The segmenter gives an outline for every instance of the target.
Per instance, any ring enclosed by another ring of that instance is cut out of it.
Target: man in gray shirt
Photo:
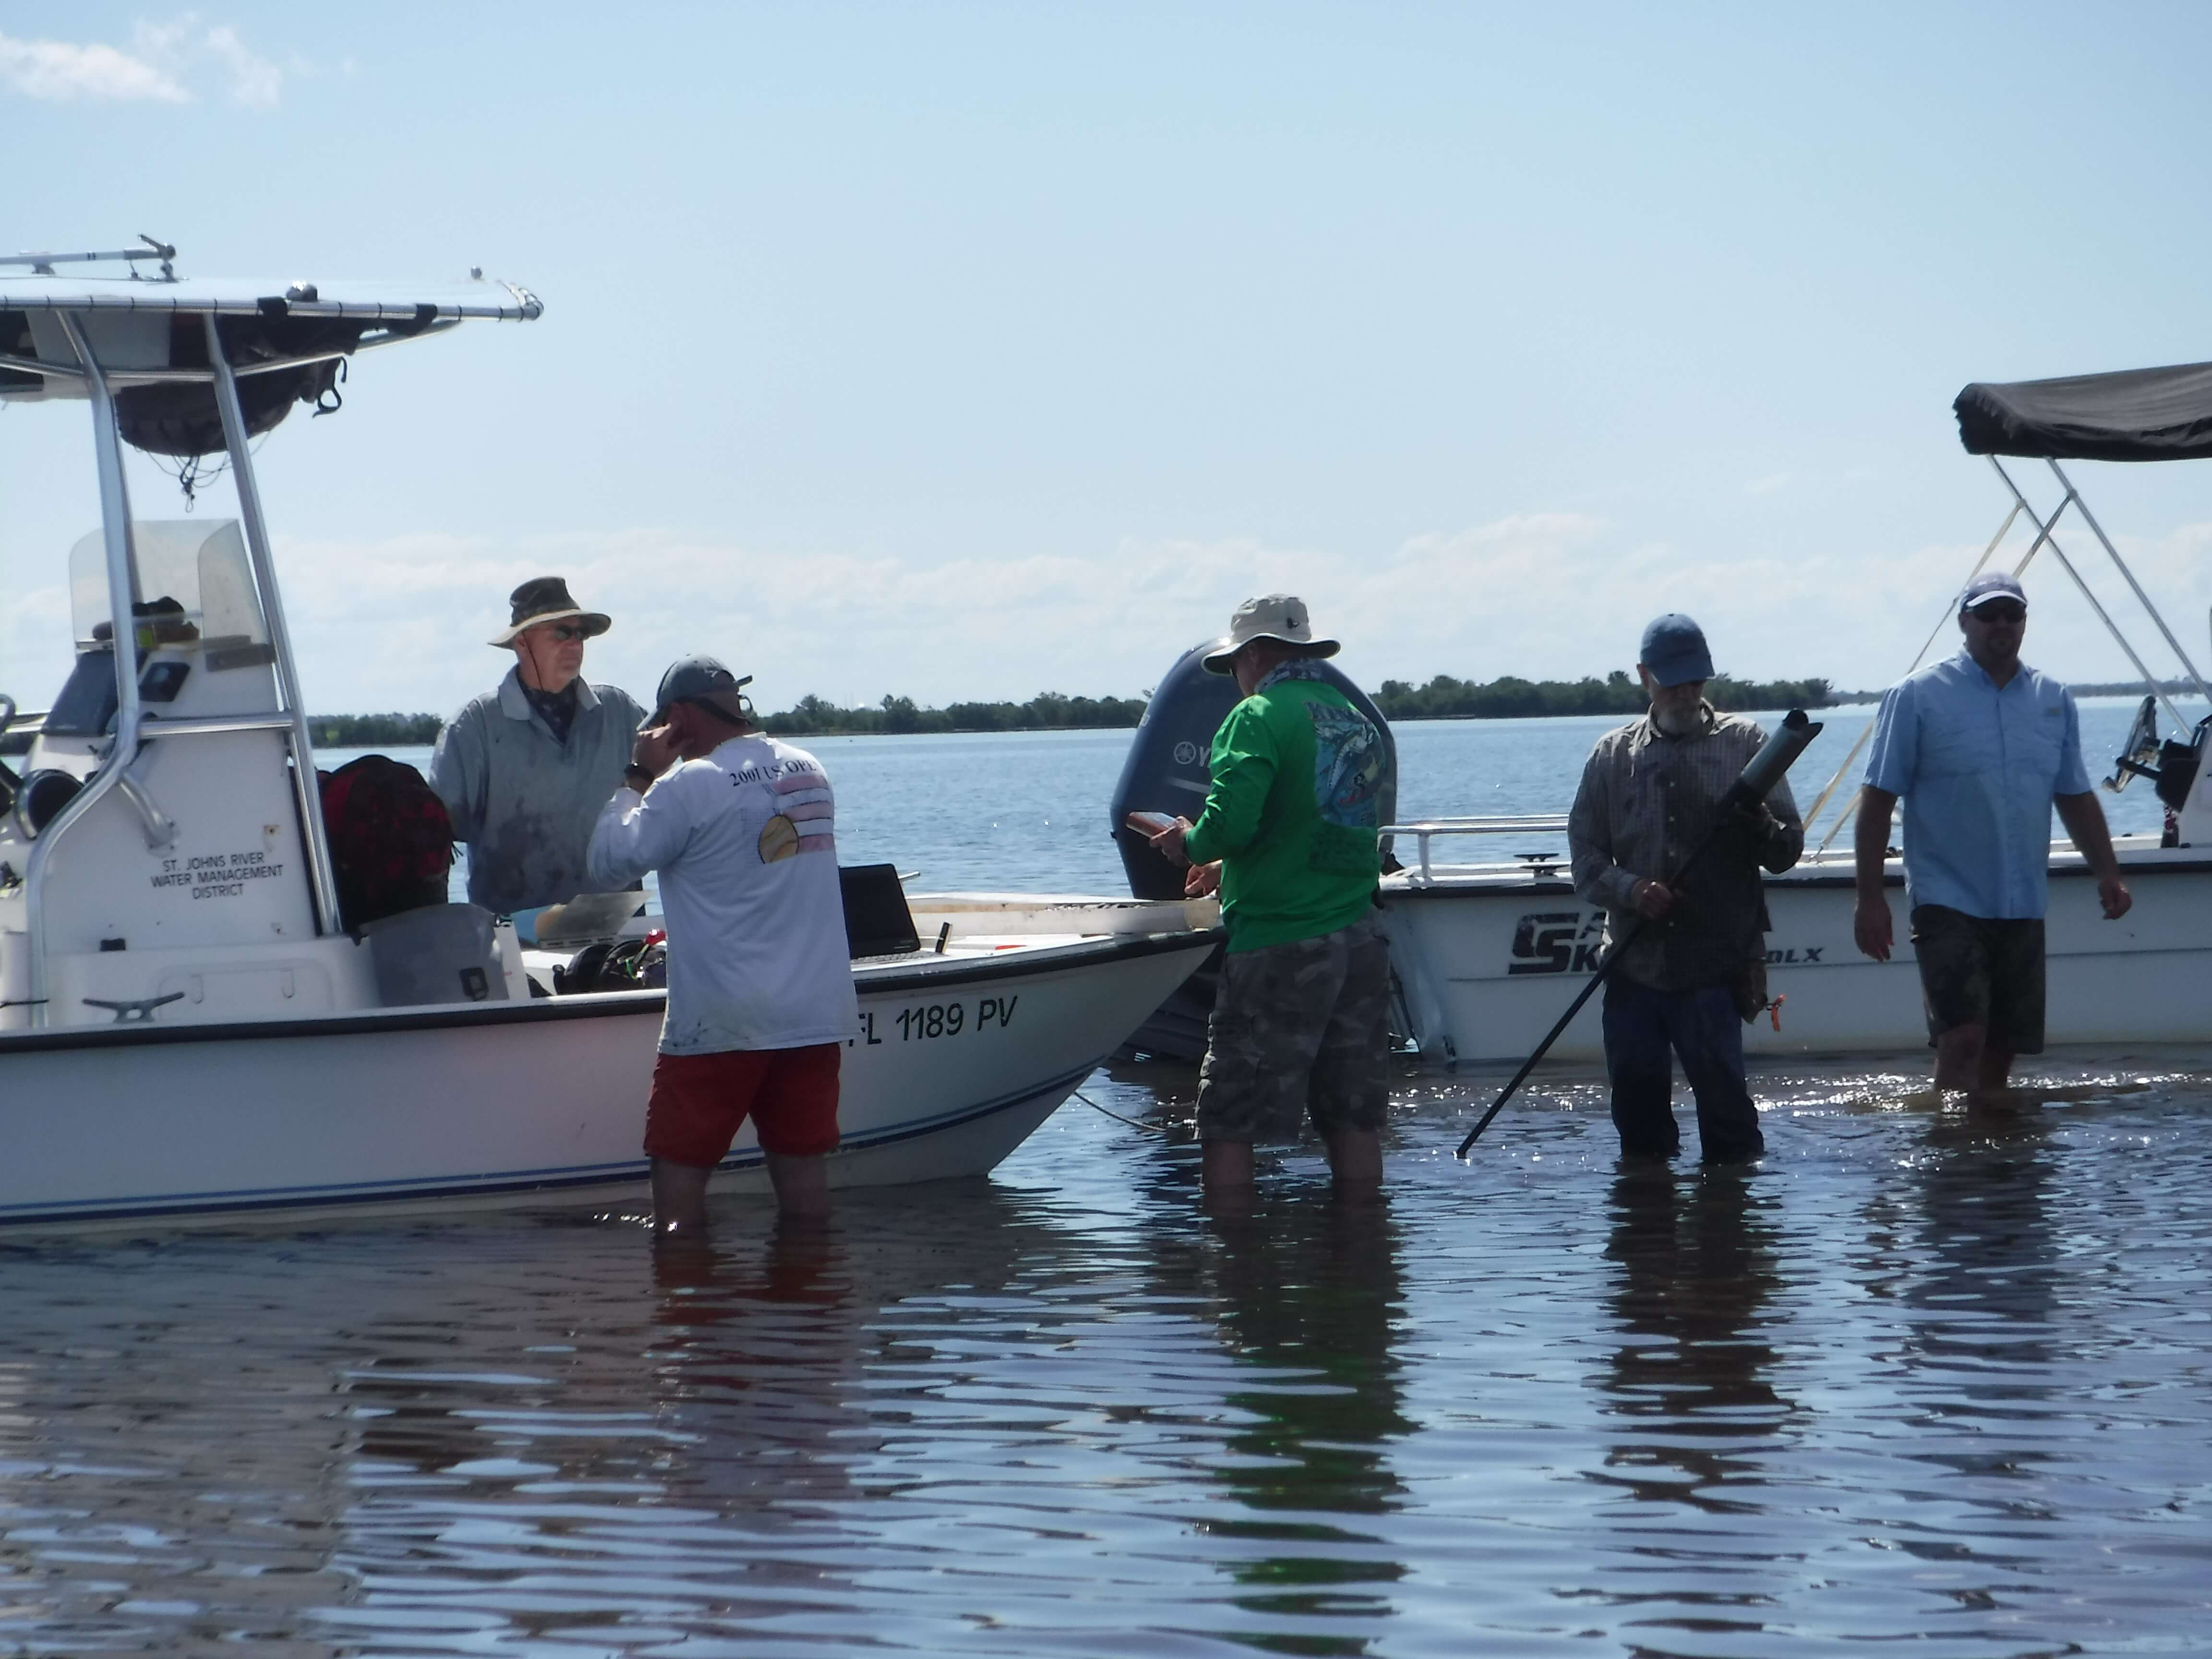
[[[1703,858],[1686,873],[1682,866],[1716,827],[1723,797],[1765,739],[1756,722],[1716,712],[1702,695],[1714,670],[1702,631],[1686,615],[1657,617],[1644,633],[1638,672],[1652,703],[1648,715],[1603,736],[1591,752],[1569,820],[1572,878],[1583,898],[1606,909],[1608,947],[1640,916],[1644,925],[1607,981],[1602,1021],[1613,1115],[1625,1154],[1670,1158],[1680,1147],[1671,1102],[1673,1060],[1679,1055],[1695,1097],[1702,1153],[1708,1163],[1756,1158],[1765,1146],[1744,1075],[1741,1023],[1764,1001],[1765,902],[1759,866],[1779,873],[1796,862],[1804,833],[1786,783],[1722,830]]]
[[[502,915],[566,901],[589,889],[585,854],[601,808],[621,785],[645,711],[618,687],[591,685],[580,677],[585,641],[608,630],[610,617],[578,607],[560,576],[527,580],[513,592],[511,623],[489,642],[514,652],[518,661],[498,687],[470,701],[442,730],[429,768],[428,781],[447,806],[456,839],[467,847],[470,901]]]

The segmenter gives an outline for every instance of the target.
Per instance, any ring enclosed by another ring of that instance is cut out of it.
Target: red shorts
[[[721,1162],[749,1115],[753,1118],[763,1151],[782,1156],[820,1156],[836,1150],[840,1139],[836,1119],[842,1044],[830,1043],[793,1048],[726,1051],[690,1055],[660,1054],[653,1071],[643,1149],[648,1156],[692,1167],[713,1168]]]

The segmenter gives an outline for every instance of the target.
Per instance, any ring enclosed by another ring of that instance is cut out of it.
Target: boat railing
[[[1496,836],[1525,834],[1559,835],[1567,832],[1568,817],[1563,815],[1504,815],[1426,819],[1382,827],[1381,835],[1388,836],[1410,836],[1415,841],[1418,854],[1418,880],[1431,880],[1431,842],[1433,837],[1450,836]],[[1563,854],[1555,860],[1547,857],[1546,862],[1565,863]]]

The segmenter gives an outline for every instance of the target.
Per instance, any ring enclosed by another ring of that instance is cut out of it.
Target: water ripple
[[[1459,1165],[1449,1152],[1487,1096],[1483,1079],[1401,1079],[1388,1205],[1338,1206],[1310,1147],[1273,1159],[1255,1214],[1201,1217],[1188,1144],[1071,1107],[994,1181],[850,1200],[829,1237],[781,1237],[758,1210],[729,1209],[714,1249],[655,1259],[633,1222],[557,1210],[463,1223],[16,1248],[0,1256],[0,1652],[166,1653],[241,1643],[297,1655],[1107,1654],[1826,1654],[1901,1642],[1929,1656],[2200,1650],[2212,1595],[2207,1075],[2191,1059],[2056,1063],[2010,1108],[1971,1113],[1926,1094],[1921,1062],[1773,1068],[1757,1079],[1773,1153],[1751,1172],[1620,1167],[1596,1077],[1553,1073]],[[1150,1066],[1097,1079],[1100,1103],[1176,1133],[1188,1125],[1190,1078]]]

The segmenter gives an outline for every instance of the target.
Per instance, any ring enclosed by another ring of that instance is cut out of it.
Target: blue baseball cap
[[[1958,609],[1962,614],[1993,599],[2008,599],[2018,602],[2025,610],[2027,601],[2021,584],[2012,574],[2001,571],[1990,571],[1978,575],[1969,583],[1961,596]]]
[[[1639,649],[1639,661],[1663,688],[1714,678],[1714,668],[1703,632],[1692,618],[1681,613],[1669,613],[1656,618],[1644,629]]]

